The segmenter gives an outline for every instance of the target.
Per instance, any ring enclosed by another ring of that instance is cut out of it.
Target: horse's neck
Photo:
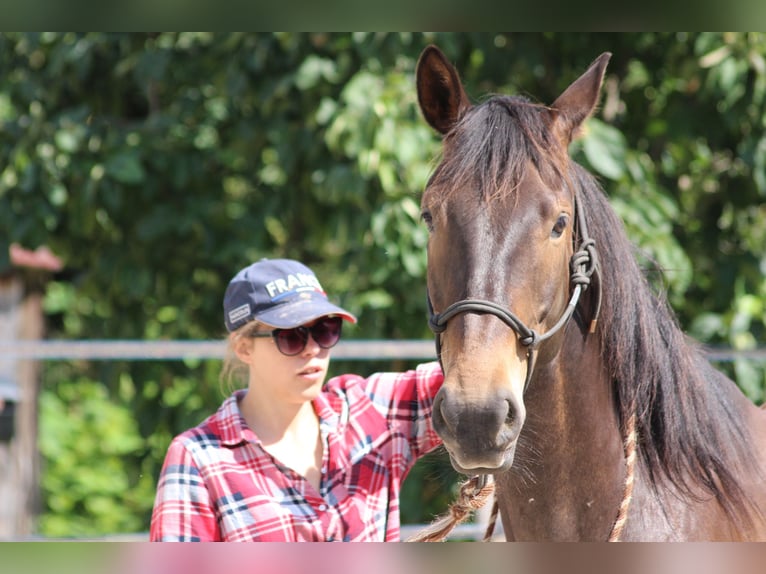
[[[527,420],[521,434],[514,469],[498,478],[498,497],[505,510],[503,520],[510,535],[517,539],[606,540],[611,530],[622,496],[625,475],[624,454],[614,394],[600,363],[595,338],[577,337],[568,336],[561,351],[553,361],[537,366],[525,398]]]

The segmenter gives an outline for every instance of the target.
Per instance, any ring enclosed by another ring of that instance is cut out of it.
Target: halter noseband
[[[565,326],[573,315],[581,293],[587,289],[590,284],[592,275],[597,272],[598,258],[594,239],[589,237],[582,202],[578,201],[575,193],[575,208],[581,241],[579,248],[570,258],[570,280],[575,286],[569,302],[556,324],[547,332],[540,334],[530,328],[510,310],[499,304],[491,301],[478,299],[464,299],[451,304],[442,313],[435,313],[429,295],[427,299],[429,314],[429,326],[434,333],[437,356],[441,364],[441,333],[445,331],[449,320],[457,315],[465,313],[492,314],[504,322],[518,337],[520,343],[527,347],[527,373],[524,385],[525,391],[530,381],[538,348],[540,344],[550,338]],[[598,286],[596,307],[590,326],[590,333],[594,332],[600,308],[601,298],[601,287],[599,281]]]

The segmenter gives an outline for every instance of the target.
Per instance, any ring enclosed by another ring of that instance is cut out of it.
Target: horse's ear
[[[435,46],[431,45],[425,48],[418,61],[416,69],[416,79],[418,100],[422,112],[427,122],[436,130],[442,134],[447,134],[457,122],[465,110],[471,105],[454,66],[449,62],[444,54]]]
[[[556,114],[555,124],[562,132],[562,136],[567,144],[575,138],[579,127],[592,113],[598,102],[602,83],[607,64],[612,54],[606,51],[598,57],[583,74],[568,87],[555,101],[551,106]]]

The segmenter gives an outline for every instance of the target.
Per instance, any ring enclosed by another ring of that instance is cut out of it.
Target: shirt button
[[[318,508],[321,511],[326,511],[328,507],[327,506],[326,504],[320,504]]]

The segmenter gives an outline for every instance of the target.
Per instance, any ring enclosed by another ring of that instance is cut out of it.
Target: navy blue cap
[[[225,324],[228,331],[232,332],[249,322],[255,320],[276,328],[293,328],[310,322],[320,317],[331,315],[339,316],[352,323],[356,323],[356,317],[347,311],[331,303],[314,273],[307,267],[298,261],[286,259],[263,259],[239,271],[230,282],[226,290],[223,303]]]

